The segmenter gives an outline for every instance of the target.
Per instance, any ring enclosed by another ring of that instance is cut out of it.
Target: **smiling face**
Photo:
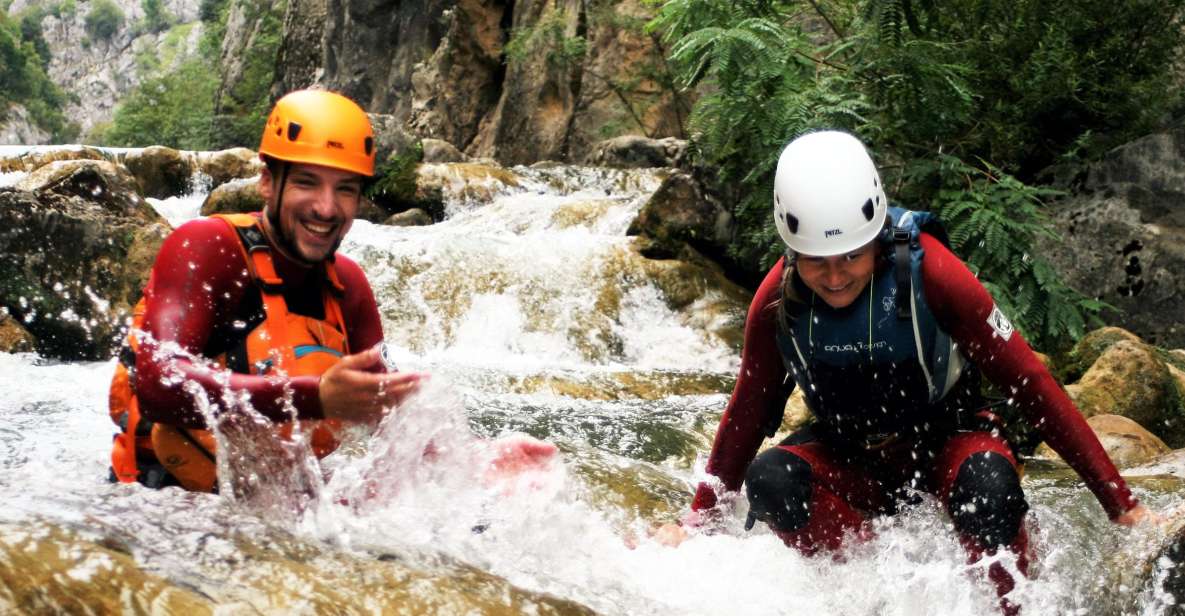
[[[870,282],[876,266],[880,245],[874,241],[854,251],[835,256],[821,257],[799,254],[794,263],[800,277],[806,286],[833,308],[842,308],[851,304]]]
[[[289,251],[296,252],[292,256],[310,263],[322,261],[330,256],[349,229],[357,213],[361,198],[363,177],[355,173],[317,165],[295,163],[290,165],[280,204],[279,233]],[[267,208],[275,208],[280,178],[265,167],[260,177],[260,190]],[[272,233],[270,217],[264,216],[264,223]]]

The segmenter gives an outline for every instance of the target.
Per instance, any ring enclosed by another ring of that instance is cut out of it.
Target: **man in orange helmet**
[[[176,229],[165,241],[157,257],[112,384],[110,402],[111,417],[120,427],[112,454],[112,479],[152,486],[179,485],[189,490],[217,491],[216,443],[202,408],[212,409],[214,414],[242,412],[234,407],[245,400],[255,411],[277,423],[277,438],[290,438],[294,418],[312,427],[311,446],[319,457],[337,449],[336,433],[342,422],[375,423],[417,387],[422,375],[389,370],[380,356],[381,322],[371,287],[357,263],[335,252],[358,212],[365,181],[374,174],[375,152],[374,134],[367,115],[354,101],[333,92],[305,90],[287,94],[276,103],[265,126],[259,150],[265,165],[258,184],[266,206],[257,214],[223,215],[191,221]],[[519,453],[547,457],[555,450],[550,444],[522,442]]]

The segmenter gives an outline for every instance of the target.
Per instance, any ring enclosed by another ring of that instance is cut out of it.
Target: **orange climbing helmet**
[[[300,90],[289,93],[277,101],[268,118],[259,147],[259,154],[288,162],[314,164],[354,172],[368,177],[374,175],[375,153],[374,133],[368,117],[360,106],[345,96],[332,92],[316,90]]]

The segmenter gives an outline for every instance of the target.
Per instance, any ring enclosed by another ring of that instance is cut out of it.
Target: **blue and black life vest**
[[[848,306],[837,310],[816,297],[795,273],[792,278],[797,296],[804,300],[787,304],[787,323],[778,321],[777,343],[787,371],[802,391],[824,434],[840,441],[863,445],[894,436],[947,432],[957,425],[961,414],[978,410],[978,378],[964,378],[974,373],[948,334],[941,329],[926,302],[921,277],[921,266],[924,255],[919,239],[922,228],[934,220],[929,213],[889,207],[890,237],[882,240],[892,244],[863,293]]]

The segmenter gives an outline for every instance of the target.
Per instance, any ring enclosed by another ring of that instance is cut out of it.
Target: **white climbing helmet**
[[[863,144],[856,137],[844,132],[828,130],[808,133],[790,142],[779,157],[774,186],[774,219],[779,235],[794,253],[816,256],[829,256],[841,254],[857,249],[874,239],[882,229],[887,213],[888,203],[876,168]]]

